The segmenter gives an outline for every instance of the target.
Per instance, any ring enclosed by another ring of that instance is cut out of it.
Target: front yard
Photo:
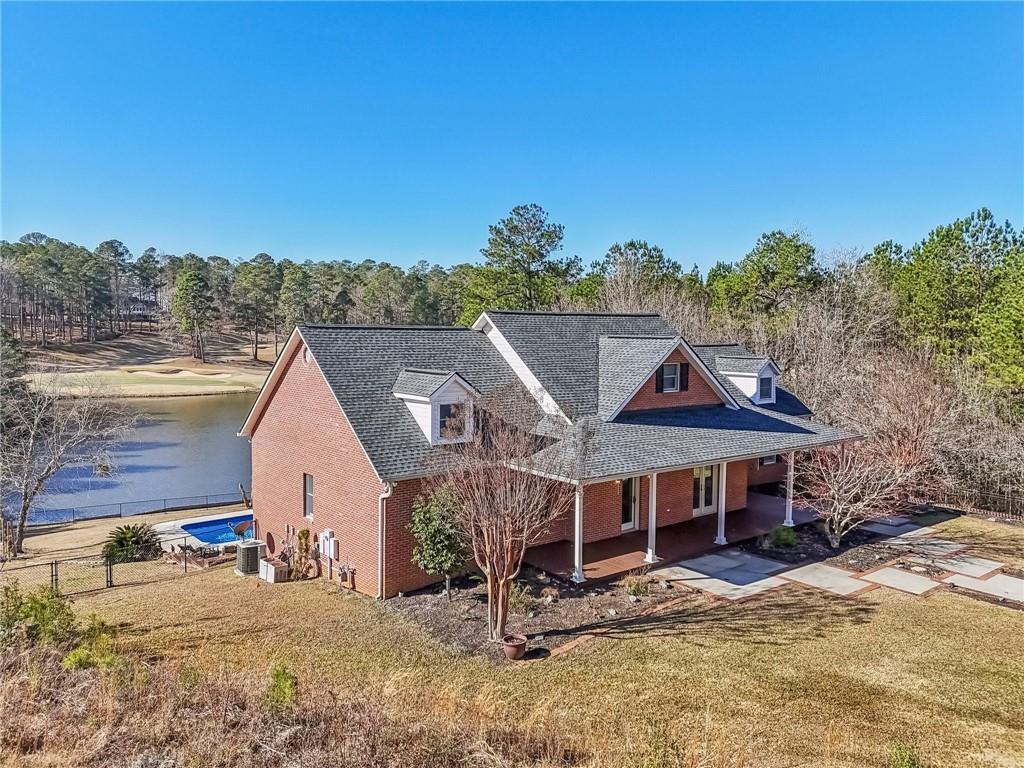
[[[648,616],[619,616],[604,633],[556,658],[516,664],[501,663],[446,646],[404,616],[364,598],[337,592],[321,581],[269,586],[222,570],[132,589],[105,591],[76,601],[80,613],[94,612],[120,626],[120,643],[139,654],[183,660],[215,670],[226,666],[251,670],[255,679],[265,680],[273,662],[283,660],[298,672],[300,686],[344,698],[345,692],[366,691],[412,720],[461,721],[524,729],[561,742],[583,765],[887,766],[896,747],[910,748],[927,765],[1010,767],[1024,762],[1024,612],[944,590],[920,598],[882,587],[848,599],[793,585],[735,604],[684,589],[668,608]],[[1024,529],[964,517],[940,524],[943,537],[970,541],[973,551],[1024,568]]]

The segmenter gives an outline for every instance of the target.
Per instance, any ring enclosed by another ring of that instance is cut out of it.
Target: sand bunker
[[[130,369],[125,369],[127,373],[138,375],[158,377],[175,377],[177,378],[200,377],[221,379],[230,378],[233,374],[226,372],[203,372],[185,369],[150,370]]]

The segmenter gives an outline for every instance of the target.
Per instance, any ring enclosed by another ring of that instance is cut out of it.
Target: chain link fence
[[[67,595],[82,594],[115,587],[137,585],[181,577],[235,562],[232,554],[215,555],[215,550],[199,550],[187,548],[187,537],[161,541],[164,552],[156,559],[123,562],[109,559],[100,554],[94,554],[22,565],[13,560],[0,569],[0,584],[16,580],[21,590],[31,590],[43,586],[52,586]]]

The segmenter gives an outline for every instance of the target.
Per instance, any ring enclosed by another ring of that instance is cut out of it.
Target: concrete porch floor
[[[713,514],[657,529],[656,550],[659,560],[652,567],[667,565],[768,533],[783,523],[785,515],[785,499],[757,493],[748,493],[746,508],[725,514],[726,545],[714,545],[717,528],[717,515]],[[646,566],[647,530],[637,530],[614,538],[583,544],[584,575],[587,580],[609,579]],[[529,565],[566,580],[572,575],[573,542],[559,541],[528,549],[523,560]],[[794,506],[793,519],[797,525],[812,521],[816,516],[813,511]]]

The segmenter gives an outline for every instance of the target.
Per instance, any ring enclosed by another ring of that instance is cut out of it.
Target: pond
[[[238,484],[242,483],[248,493],[251,475],[250,448],[247,439],[235,437],[257,395],[253,393],[163,398],[130,399],[129,406],[139,414],[134,434],[113,452],[114,470],[111,476],[96,475],[92,467],[78,466],[66,468],[51,479],[44,494],[38,497],[30,514],[31,524],[119,514],[129,515],[166,507],[199,505],[239,499]]]

